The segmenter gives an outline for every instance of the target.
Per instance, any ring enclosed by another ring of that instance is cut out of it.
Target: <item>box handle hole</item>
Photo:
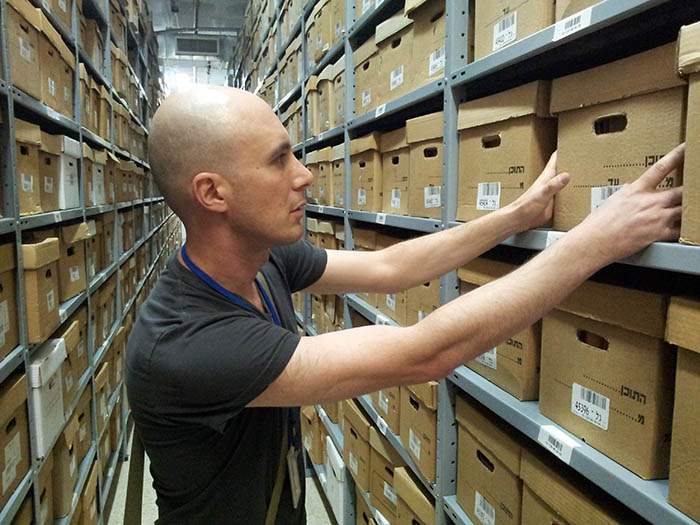
[[[350,428],[350,432],[352,436],[356,439],[358,439],[358,436],[354,429]]]
[[[417,411],[419,410],[419,402],[416,400],[411,396],[409,396],[409,401],[412,407]]]
[[[491,472],[493,472],[495,467],[493,463],[479,450],[477,450],[477,457],[482,464]]]
[[[363,70],[366,71],[368,70],[370,65],[368,61],[366,61],[362,66]]]
[[[362,162],[359,162],[359,166],[360,168],[364,168],[366,167],[366,163],[364,161],[360,161]]]
[[[391,44],[391,48],[394,49],[400,46],[401,42],[401,37],[394,39]]]
[[[10,421],[6,426],[5,429],[5,433],[8,434],[17,426],[17,422],[16,418],[13,417]]]
[[[577,330],[577,336],[579,341],[585,344],[604,350],[608,350],[609,344],[608,340],[601,336],[597,334],[584,330]]]
[[[617,114],[598,118],[594,123],[594,130],[596,135],[600,135],[624,131],[626,129],[628,121],[625,114]]]
[[[398,165],[399,163],[399,157],[397,156],[393,156],[391,160],[392,165]]]
[[[442,10],[437,13],[430,19],[430,24],[434,23],[441,18],[444,14],[444,10]]]
[[[389,467],[385,467],[385,470],[389,476],[393,478],[394,473],[393,472]]]
[[[486,149],[499,147],[501,144],[501,139],[500,135],[492,135],[488,136],[482,137],[482,147]]]
[[[425,158],[433,158],[437,157],[438,153],[438,149],[435,147],[432,147],[424,149],[423,153]]]

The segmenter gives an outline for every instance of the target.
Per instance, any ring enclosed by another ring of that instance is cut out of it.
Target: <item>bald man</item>
[[[168,261],[166,269],[142,308],[128,344],[126,382],[136,430],[150,458],[161,524],[303,524],[303,474],[298,505],[290,481],[296,475],[284,457],[302,473],[297,406],[346,399],[391,386],[413,384],[444,378],[453,370],[536,321],[597,270],[654,242],[678,238],[682,189],[656,192],[656,185],[681,163],[685,148],[679,146],[630,185],[626,185],[581,224],[516,271],[455,300],[410,327],[371,326],[304,338],[297,334],[290,293],[297,291],[322,294],[365,291],[392,294],[430,281],[480,255],[513,234],[541,225],[551,217],[554,195],[568,183],[568,174],[557,174],[555,155],[530,189],[511,205],[458,227],[405,242],[377,252],[325,251],[301,241],[305,189],[312,183],[312,175],[293,155],[288,134],[268,105],[248,92],[222,87],[201,87],[169,97],[155,114],[149,139],[150,162],[156,183],[187,229],[186,245]]]

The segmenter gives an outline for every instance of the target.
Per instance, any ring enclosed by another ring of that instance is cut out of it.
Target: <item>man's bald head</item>
[[[234,88],[219,86],[196,86],[191,90],[169,96],[158,109],[153,117],[149,139],[149,159],[155,181],[172,209],[184,220],[192,204],[187,186],[197,173],[212,172],[226,175],[235,172],[237,151],[243,150],[248,142],[247,132],[261,119],[276,118],[268,105],[260,98],[248,92]]]

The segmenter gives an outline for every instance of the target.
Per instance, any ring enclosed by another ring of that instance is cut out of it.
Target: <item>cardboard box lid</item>
[[[413,20],[405,16],[402,12],[395,13],[395,15],[376,26],[375,35],[375,43],[377,46],[400,31],[409,26],[413,23]]]
[[[78,417],[71,416],[68,421],[63,431],[63,435],[68,449],[72,448],[79,431],[79,422]]]
[[[383,153],[409,147],[406,138],[406,128],[402,127],[393,131],[381,133],[380,138],[380,151]]]
[[[90,238],[96,234],[96,229],[94,220],[89,220],[91,221],[64,226],[60,228],[61,240],[66,244],[72,244]]]
[[[288,48],[288,51],[295,52],[300,49],[301,45],[301,35],[298,35],[290,44]]]
[[[379,132],[376,131],[362,137],[357,138],[350,141],[350,155],[352,156],[361,153],[365,151],[374,150],[379,150]]]
[[[306,227],[307,231],[312,232],[318,232],[318,223],[320,221],[316,218],[311,217],[307,217],[307,222]]]
[[[0,274],[4,273],[11,270],[15,268],[15,245],[12,243],[8,243],[0,245]]]
[[[338,482],[344,482],[344,477],[345,467],[342,456],[337,450],[331,438],[327,434],[326,439],[326,456],[328,460],[328,463],[331,468],[332,472],[326,472],[327,476],[333,476]]]
[[[379,454],[390,464],[396,466],[403,466],[405,464],[401,457],[396,450],[383,435],[382,436],[375,427],[370,427],[370,437],[369,442],[371,447]]]
[[[100,86],[100,98],[106,100],[111,106],[112,102],[109,93],[105,87],[101,85]]]
[[[315,407],[311,406],[305,406],[301,408],[301,413],[302,417],[306,419],[309,424],[313,424],[314,420],[318,420],[318,415]]]
[[[437,410],[437,397],[438,381],[427,381],[429,382],[413,385],[408,385],[407,388],[424,403],[428,409]]]
[[[693,24],[681,27],[678,39],[678,70],[681,75],[700,72],[700,21]]]
[[[346,144],[342,143],[332,147],[331,156],[331,160],[333,161],[340,160],[344,160],[345,156],[345,145]]]
[[[440,112],[434,113],[411,119],[406,121],[406,126],[407,142],[410,144],[443,137],[444,119],[444,112]]]
[[[518,268],[517,265],[495,260],[479,257],[462,266],[458,270],[458,276],[460,280],[479,286],[482,286],[507,274]]]
[[[65,343],[64,339],[48,339],[36,352],[32,354],[29,367],[29,383],[31,388],[39,388],[48,382],[59,369],[67,356]]]
[[[550,94],[551,83],[547,81],[537,81],[479,99],[460,104],[458,118],[458,129],[465,129],[533,114],[543,118],[549,116]]]
[[[323,69],[318,76],[318,82],[320,83],[324,81],[330,82],[335,76],[333,72],[334,64],[327,64]]]
[[[319,77],[315,75],[311,75],[308,79],[305,88],[305,92],[306,90],[305,96],[308,96],[309,92],[317,90],[318,88]]]
[[[669,304],[666,328],[666,340],[671,343],[696,352],[700,352],[700,300],[681,297],[672,297]]]
[[[559,304],[555,308],[583,317],[610,324],[661,339],[664,339],[668,302],[668,297],[662,294],[590,281],[586,281]],[[635,305],[633,309],[628,305]]]
[[[83,62],[82,61],[79,65],[79,72],[80,80],[86,82],[84,83],[89,84],[89,76],[86,68]]]
[[[82,157],[94,162],[94,156],[92,148],[89,147],[87,143],[83,143],[82,146]]]
[[[520,477],[522,446],[513,433],[513,429],[502,421],[494,414],[489,414],[487,409],[482,408],[473,402],[462,396],[457,396],[456,405],[456,418],[459,424],[463,427],[482,445],[496,457],[516,476]]]
[[[48,133],[42,131],[40,135],[41,137],[41,143],[40,150],[57,156],[61,154],[63,149],[61,137],[57,135],[52,135]]]
[[[94,77],[90,76],[89,79],[89,84],[90,90],[94,90],[99,92],[100,84],[96,81]]]
[[[16,118],[14,119],[15,137],[16,142],[35,145],[41,145],[42,141],[42,134],[40,126]]]
[[[354,52],[354,67],[356,68],[360,66],[363,62],[377,53],[378,53],[378,49],[375,41],[375,37],[373,34],[369,39],[356,50]]]
[[[0,384],[0,418],[5,419],[10,415],[23,403],[27,402],[27,382],[25,374],[18,371],[15,371],[6,379]]]
[[[126,330],[124,326],[123,325],[118,328],[118,329],[115,335],[114,341],[114,345],[117,347],[119,346],[124,342],[126,334]]]
[[[344,224],[345,223],[341,222],[336,224],[336,231],[335,235],[336,239],[337,239],[343,242],[345,241],[345,235]]]
[[[676,55],[676,46],[674,42],[651,50],[584,71],[552,80],[552,86],[550,111],[554,113],[593,105],[679,86],[685,85],[684,81],[677,76]]]
[[[331,235],[335,235],[335,222],[320,220],[318,223],[318,233],[321,233]]]
[[[115,154],[108,150],[106,150],[107,158],[108,161],[117,164],[121,164],[120,160]]]
[[[397,467],[394,471],[394,487],[398,496],[412,511],[421,521],[427,525],[433,525],[435,521],[435,509],[434,505],[423,492],[420,488],[411,478],[407,471],[404,467]]]
[[[22,244],[22,250],[23,264],[25,269],[38,269],[51,263],[58,260],[60,256],[59,239],[55,237],[50,237],[36,243],[26,244]]]
[[[333,65],[333,73],[332,80],[334,80],[345,71],[345,58],[343,54]]]
[[[14,8],[22,17],[39,31],[41,31],[41,20],[40,16],[41,12],[39,8],[35,8],[26,0],[8,0],[8,4]]]
[[[319,163],[318,162],[318,151],[320,150],[313,150],[315,151],[310,151],[306,153],[306,160],[305,158],[306,165]]]
[[[93,159],[94,163],[102,165],[105,165],[107,161],[107,152],[104,150],[100,150],[94,149],[93,152]]]
[[[368,419],[364,415],[353,399],[343,400],[343,416],[356,430],[361,438],[366,441],[369,441],[369,430],[371,425]]]
[[[72,69],[75,69],[75,56],[67,47],[63,40],[44,13],[40,11],[40,17],[41,31],[48,38],[52,45],[56,48],[63,59]]]
[[[317,162],[330,162],[332,157],[332,147],[329,146],[321,149],[317,150]]]
[[[431,0],[406,0],[404,7],[404,15],[408,15],[423,5],[429,2]]]
[[[97,467],[98,461],[94,461],[90,470],[90,472],[84,487],[83,492],[82,504],[83,508],[82,512],[85,513],[85,516],[89,516],[92,501],[96,494],[97,484]]]
[[[95,377],[95,391],[97,392],[101,390],[105,385],[109,377],[109,363],[103,362],[100,367]]]
[[[73,320],[72,322],[66,323],[69,326],[63,332],[61,336],[65,343],[66,351],[68,353],[77,346],[80,340],[80,324],[78,320]]]
[[[377,232],[374,230],[365,229],[361,228],[353,228],[352,233],[355,246],[359,246],[367,249],[374,250],[376,246],[376,242]]]

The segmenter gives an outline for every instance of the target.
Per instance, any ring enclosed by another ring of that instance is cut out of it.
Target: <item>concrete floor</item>
[[[316,476],[309,476],[306,481],[307,492],[306,497],[307,525],[335,525],[335,520],[332,516],[332,512],[327,505],[325,498],[321,493],[321,489]],[[119,462],[115,473],[115,477],[106,510],[109,517],[106,525],[124,525],[124,513],[129,465],[129,462]],[[158,516],[155,500],[155,492],[152,486],[152,478],[149,471],[148,457],[146,457],[144,478],[142,521],[144,525],[153,524]],[[131,446],[131,438],[129,440],[129,451]]]

